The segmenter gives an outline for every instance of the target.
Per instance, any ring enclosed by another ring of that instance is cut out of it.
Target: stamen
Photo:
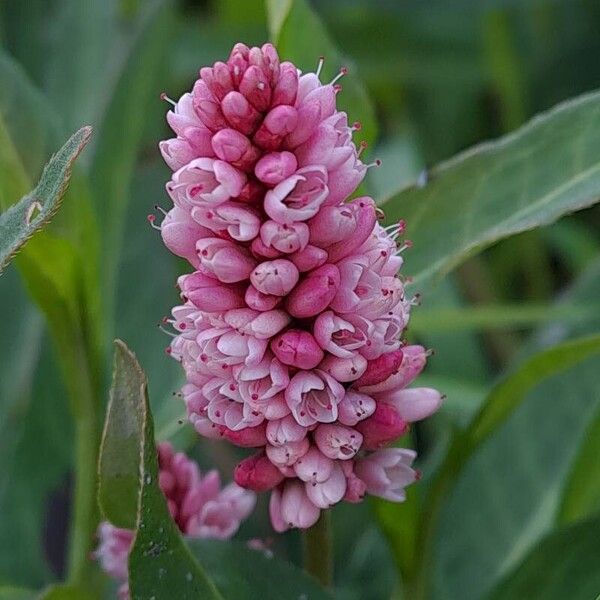
[[[160,206],[161,205],[155,204],[154,206],[155,210],[157,210],[163,214],[165,216],[167,215],[167,211]]]
[[[355,121],[350,128],[353,131],[359,131],[362,129],[362,125],[360,121]]]
[[[363,151],[368,147],[368,143],[364,140],[360,142],[359,147],[357,151],[357,157],[360,157]]]
[[[161,229],[161,227],[155,224],[156,216],[153,214],[149,214],[147,217],[147,219],[151,227],[156,230],[160,231]]]
[[[380,159],[377,159],[371,163],[365,165],[365,168],[369,169],[369,168],[381,166],[382,162]]]
[[[324,64],[325,57],[320,55],[316,71],[316,76],[319,77]]]
[[[347,74],[348,70],[346,67],[342,67],[339,72],[332,80],[329,85],[334,85],[337,81]]]
[[[382,220],[385,218],[385,214],[383,210],[381,208],[377,207],[375,209],[377,219]]]
[[[162,92],[160,95],[160,99],[169,103],[174,107],[176,107],[177,103],[170,98],[165,92]]]
[[[160,324],[157,324],[158,329],[163,333],[169,336],[174,338],[178,336],[174,333],[166,329],[159,323]]]

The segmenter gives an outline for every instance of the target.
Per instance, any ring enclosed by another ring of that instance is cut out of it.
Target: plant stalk
[[[321,515],[317,523],[310,528],[303,531],[303,551],[304,567],[305,571],[317,579],[323,586],[327,587],[331,586],[333,578],[333,561],[331,517],[329,511],[322,511]]]

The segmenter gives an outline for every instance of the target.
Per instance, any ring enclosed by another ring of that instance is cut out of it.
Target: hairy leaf
[[[0,215],[0,271],[6,266],[11,259],[26,242],[53,217],[59,208],[64,193],[68,184],[74,161],[90,139],[91,133],[91,127],[84,127],[74,134],[48,163],[37,186],[33,191]]]

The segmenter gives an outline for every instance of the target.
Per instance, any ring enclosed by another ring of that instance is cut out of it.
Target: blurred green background
[[[32,182],[51,152],[82,124],[94,125],[95,137],[79,162],[83,188],[96,215],[88,218],[79,205],[67,207],[55,224],[83,254],[83,272],[100,270],[102,308],[86,303],[85,316],[93,321],[104,371],[97,374],[106,385],[111,337],[118,336],[130,344],[148,374],[158,436],[189,447],[201,464],[221,466],[226,480],[236,453],[224,444],[201,444],[181,422],[181,404],[171,397],[181,383],[178,365],[163,354],[168,339],[155,326],[177,300],[174,279],[186,267],[169,254],[145,220],[156,204],[169,206],[163,186],[170,175],[157,150],[158,141],[167,136],[161,91],[175,98],[190,87],[200,67],[225,58],[236,41],[259,45],[269,38],[265,5],[257,0],[194,1],[92,0],[5,0],[0,5],[0,109]],[[310,2],[343,58],[327,54],[309,25],[298,33],[312,58],[298,67],[312,71],[323,53],[333,73],[341,64],[351,67],[348,77],[364,81],[378,128],[369,125],[370,104],[353,103],[349,118],[363,121],[370,144],[365,156],[383,159],[382,167],[370,170],[364,189],[380,201],[425,176],[428,168],[477,143],[506,134],[557,103],[600,87],[600,3],[594,0],[344,0]],[[453,432],[466,424],[500,376],[539,350],[600,327],[600,208],[596,206],[544,227],[506,239],[470,259],[441,280],[421,287],[423,306],[417,309],[408,336],[436,350],[423,379],[449,396],[441,413],[412,433],[425,476],[423,486],[439,464]],[[571,521],[560,511],[572,468],[583,445],[598,439],[599,359],[596,355],[536,386],[508,419],[475,453],[442,504],[429,573],[431,598],[438,600],[476,600],[491,597],[492,590],[513,572],[555,527]],[[0,582],[39,588],[64,576],[74,442],[68,395],[44,318],[30,298],[14,266],[0,278],[0,550]],[[392,527],[403,506],[390,513],[378,503],[335,507],[336,579],[339,596],[349,600],[389,598],[399,590],[397,562],[404,539],[394,540]],[[263,501],[255,518],[241,531],[241,537],[271,537]],[[291,532],[273,542],[275,551],[298,562],[299,536]],[[577,517],[595,513],[600,503],[594,496],[591,510]],[[404,273],[412,272],[409,250]],[[96,244],[88,227],[100,232]],[[590,466],[599,479],[598,460]]]

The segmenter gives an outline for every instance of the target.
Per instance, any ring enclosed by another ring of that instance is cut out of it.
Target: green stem
[[[332,538],[331,525],[331,519],[329,511],[323,511],[320,518],[315,525],[303,532],[303,545],[304,569],[318,580],[323,586],[327,587],[332,584],[333,568]]]

